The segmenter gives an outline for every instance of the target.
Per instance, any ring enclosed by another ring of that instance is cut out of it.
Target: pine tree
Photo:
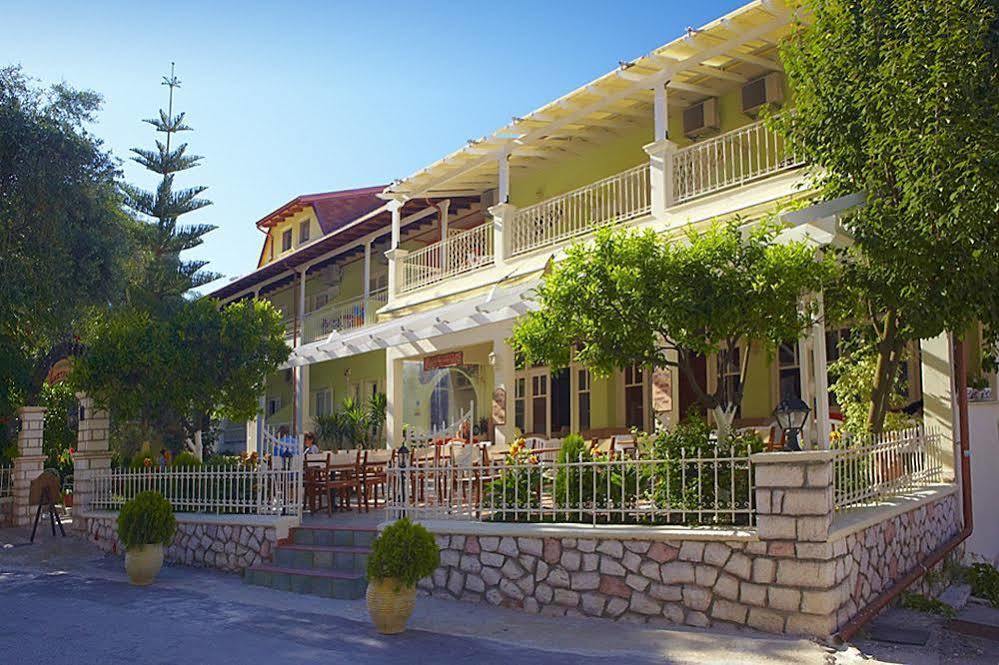
[[[145,248],[144,272],[139,281],[140,287],[132,300],[143,298],[161,304],[181,298],[186,293],[217,278],[217,274],[202,270],[208,261],[181,259],[181,253],[202,244],[204,235],[217,227],[206,224],[178,225],[179,217],[209,205],[211,201],[199,197],[208,187],[200,186],[174,190],[174,174],[196,167],[203,157],[187,154],[187,143],[173,147],[175,133],[192,130],[184,121],[185,113],[173,114],[174,90],[182,84],[174,73],[174,64],[171,62],[171,74],[161,82],[169,88],[168,110],[160,109],[158,118],[143,120],[165,134],[165,141],[156,140],[156,150],[137,148],[131,149],[134,161],[162,177],[156,191],[149,191],[130,185],[123,186],[127,206],[143,217],[152,219],[142,228],[142,244]]]

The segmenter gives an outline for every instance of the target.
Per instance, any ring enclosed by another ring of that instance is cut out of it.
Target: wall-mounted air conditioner
[[[683,130],[685,135],[692,138],[719,129],[718,103],[716,98],[710,98],[683,110]]]
[[[753,116],[763,107],[769,105],[781,105],[784,99],[783,86],[783,79],[780,73],[774,72],[747,83],[741,88],[742,112]]]

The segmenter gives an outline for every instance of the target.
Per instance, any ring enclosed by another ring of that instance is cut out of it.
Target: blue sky
[[[382,184],[413,172],[476,137],[485,134],[614,68],[619,60],[631,59],[744,4],[743,0],[596,2],[380,2],[376,3],[282,2],[8,2],[1,0],[0,64],[21,63],[26,73],[45,82],[64,81],[102,93],[106,103],[95,131],[121,159],[132,146],[152,147],[155,132],[141,121],[166,106],[166,90],[159,81],[174,60],[183,85],[175,101],[196,131],[186,136],[192,152],[206,157],[201,166],[178,176],[177,185],[208,184],[213,205],[184,219],[219,226],[191,256],[211,260],[210,267],[230,278],[254,269],[262,237],[252,223],[298,194]],[[126,179],[153,188],[156,176],[126,161]]]

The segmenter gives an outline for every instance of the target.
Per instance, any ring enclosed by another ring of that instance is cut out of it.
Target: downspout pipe
[[[967,381],[967,370],[964,341],[960,339],[955,344],[954,355],[955,385],[957,393],[959,433],[960,467],[963,510],[963,529],[931,552],[918,563],[916,567],[882,593],[839,630],[835,637],[843,641],[849,641],[872,619],[907,588],[928,572],[970,536],[973,530],[972,499],[969,439],[970,434],[968,412]]]

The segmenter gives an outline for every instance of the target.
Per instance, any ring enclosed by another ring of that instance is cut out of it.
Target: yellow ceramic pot
[[[162,566],[164,557],[162,544],[147,544],[134,547],[126,551],[125,558],[125,568],[131,584],[139,586],[151,585]]]
[[[403,586],[395,578],[386,578],[379,580],[369,580],[366,593],[366,601],[370,616],[377,631],[383,634],[394,634],[404,632],[407,622],[413,611],[415,603],[416,588]]]

